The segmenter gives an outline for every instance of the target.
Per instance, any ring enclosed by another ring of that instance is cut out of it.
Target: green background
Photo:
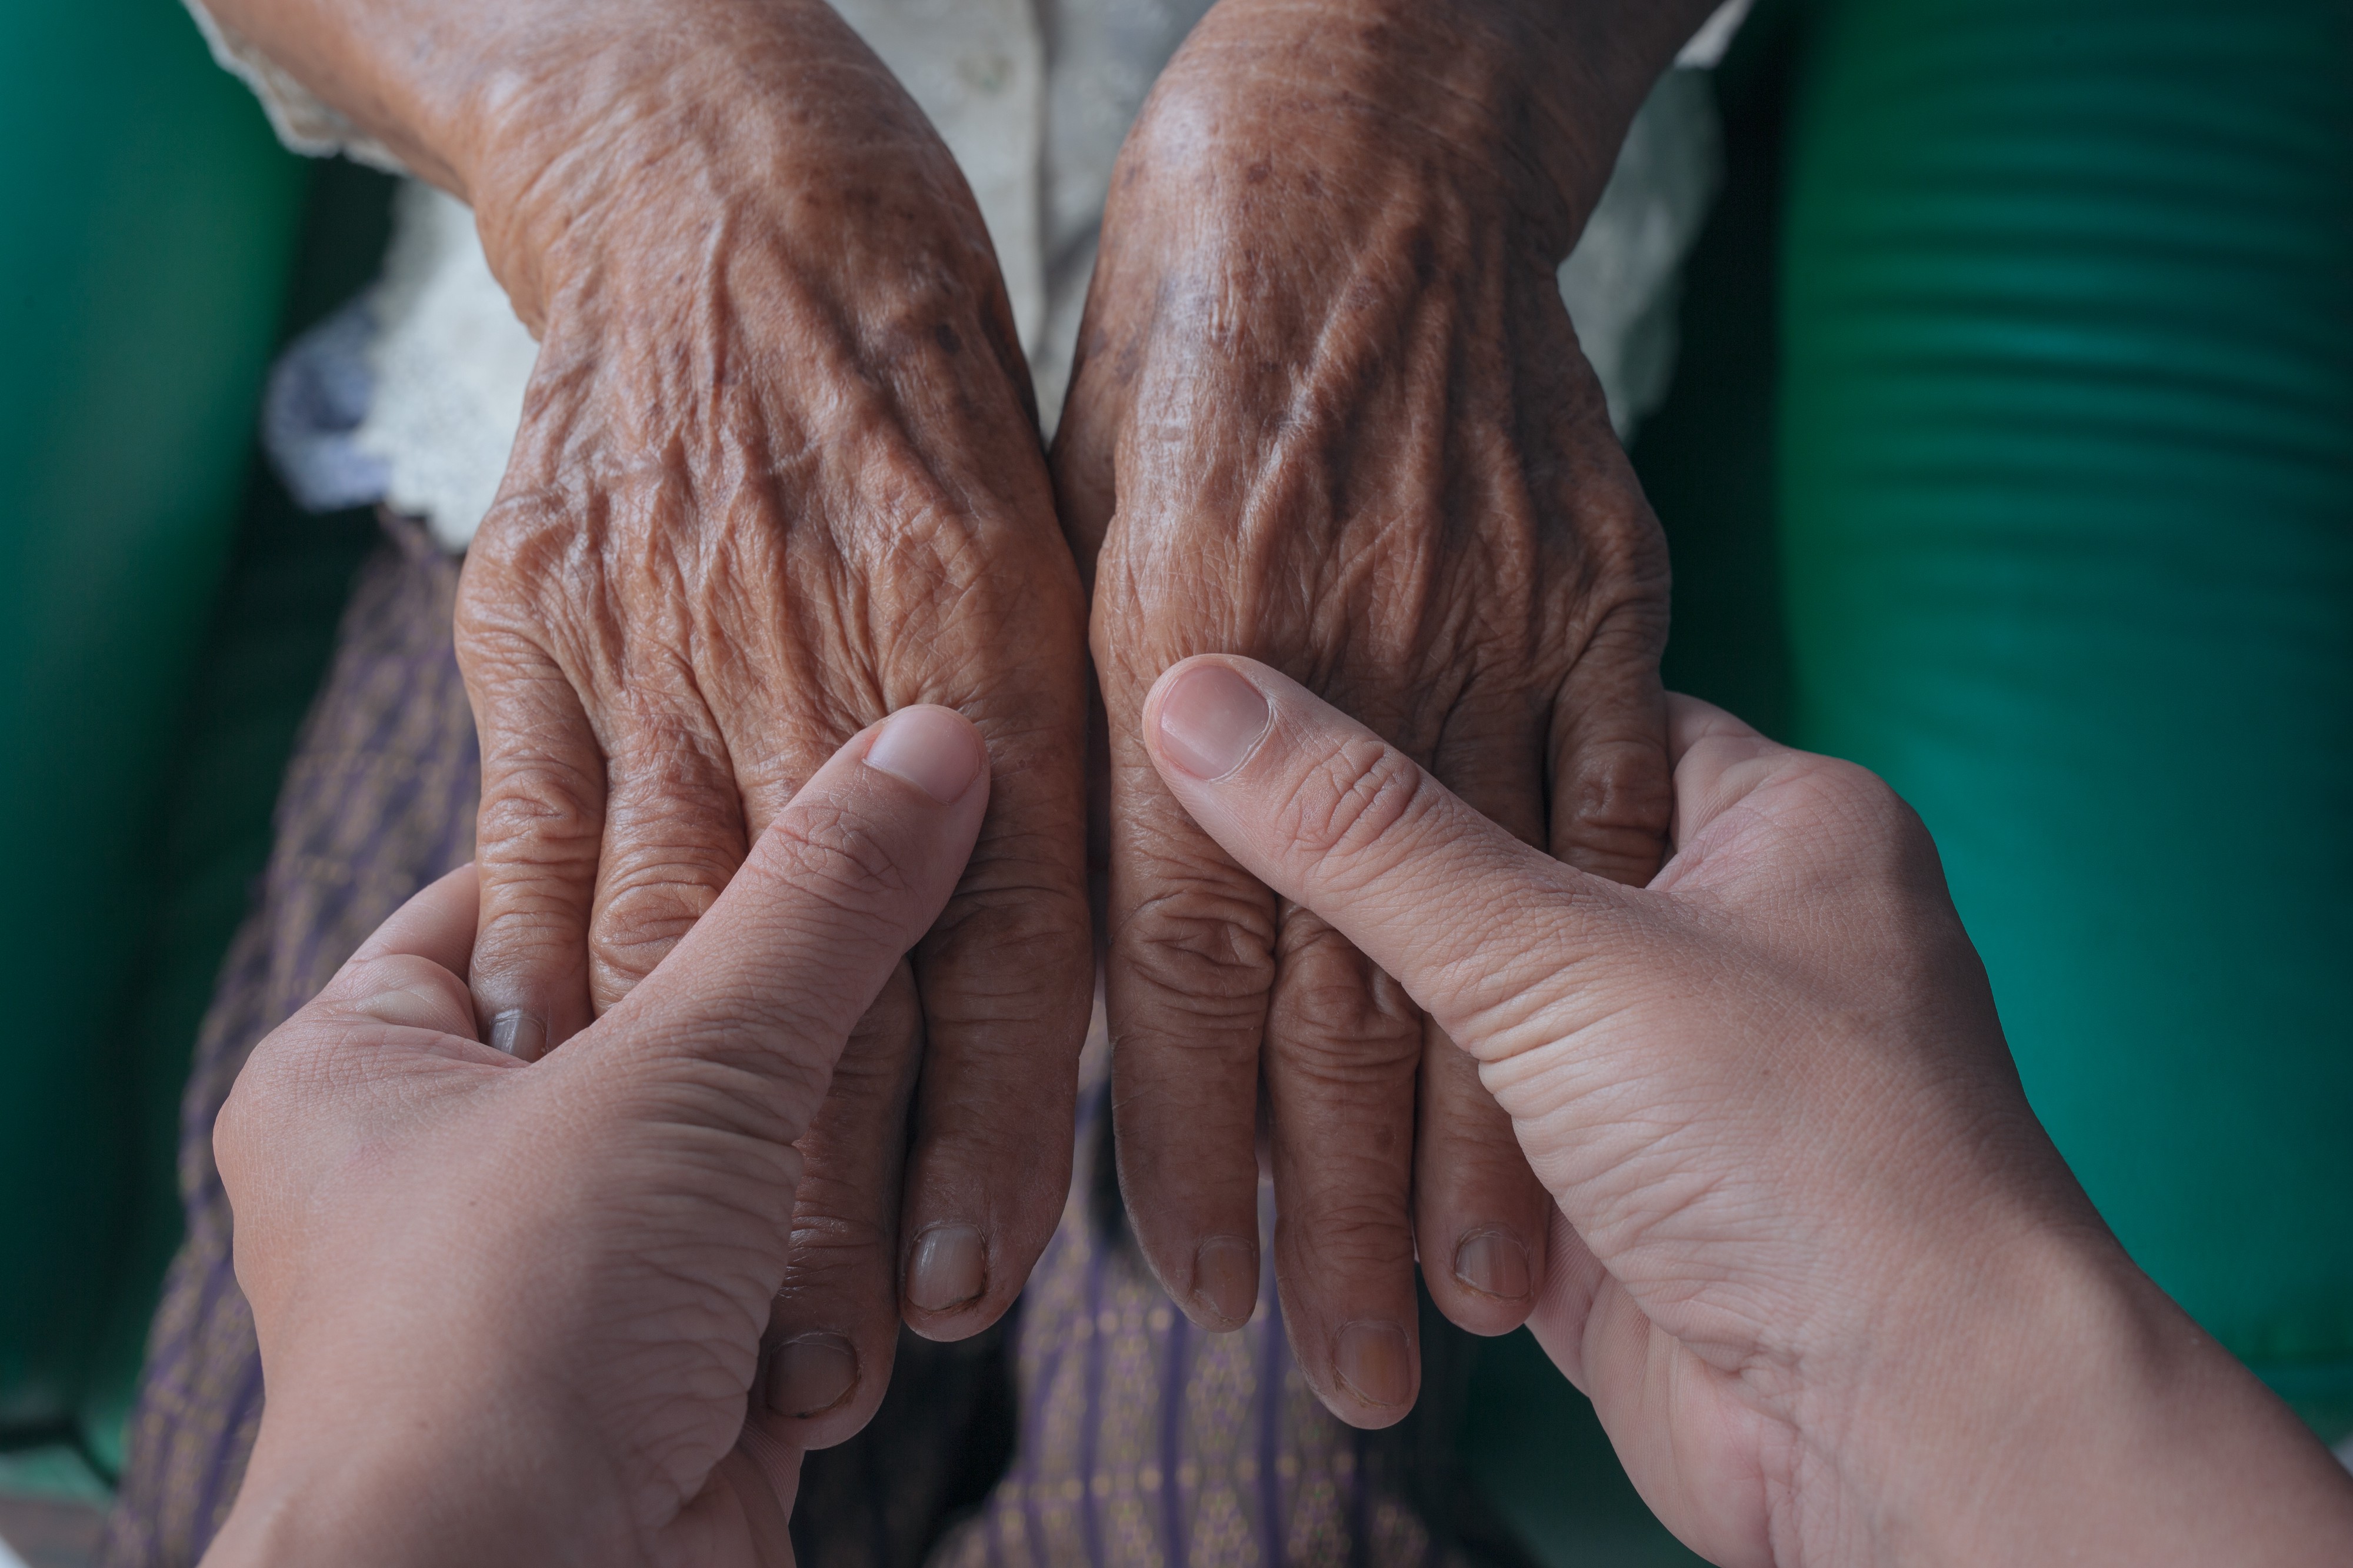
[[[181,1231],[174,1175],[179,1093],[219,959],[264,859],[277,782],[369,530],[365,516],[301,517],[253,459],[257,397],[272,347],[372,277],[385,237],[386,180],[346,165],[316,165],[280,150],[250,93],[215,66],[185,11],[169,0],[82,0],[0,12],[0,852],[8,868],[0,938],[12,1007],[0,1034],[0,1488],[91,1493],[112,1473],[161,1272]]]

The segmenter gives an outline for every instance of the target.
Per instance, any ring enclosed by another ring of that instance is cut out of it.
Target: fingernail
[[[495,1049],[525,1061],[536,1060],[543,1052],[547,1029],[543,1021],[521,1010],[501,1011],[493,1017],[488,1043]]]
[[[1409,1344],[1402,1329],[1391,1322],[1360,1321],[1345,1325],[1337,1338],[1335,1370],[1342,1384],[1363,1403],[1375,1406],[1394,1407],[1408,1403],[1413,1388]]]
[[[978,1298],[986,1287],[986,1251],[977,1231],[971,1226],[952,1225],[934,1227],[919,1236],[909,1268],[906,1289],[908,1300],[921,1310],[938,1311],[956,1307]]]
[[[961,799],[980,773],[985,761],[977,737],[969,724],[943,710],[918,707],[895,713],[883,723],[864,757],[867,764],[914,785],[944,805]]]
[[[1269,726],[1270,710],[1265,699],[1253,685],[1225,666],[1208,662],[1186,672],[1169,689],[1158,707],[1157,721],[1164,752],[1186,773],[1204,781],[1220,779],[1242,764]]]
[[[1461,1242],[1454,1258],[1455,1279],[1472,1289],[1503,1300],[1519,1300],[1528,1294],[1530,1284],[1526,1249],[1514,1238],[1503,1233],[1490,1232],[1472,1236]]]
[[[1198,1303],[1237,1328],[1252,1318],[1257,1303],[1259,1281],[1259,1261],[1255,1246],[1239,1237],[1225,1236],[1209,1237],[1198,1248],[1194,1286]]]
[[[786,1416],[807,1417],[821,1415],[843,1404],[857,1384],[857,1359],[852,1346],[842,1336],[823,1332],[802,1335],[777,1347],[768,1373],[766,1398],[771,1411]]]

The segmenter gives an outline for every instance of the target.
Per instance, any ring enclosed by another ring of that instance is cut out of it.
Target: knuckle
[[[1856,763],[1822,758],[1816,773],[1823,824],[1835,840],[1861,857],[1862,864],[1885,882],[1908,885],[1941,880],[1938,858],[1931,835],[1916,812],[1879,776]]]
[[[590,943],[597,961],[621,970],[645,973],[714,905],[727,880],[727,870],[704,858],[649,857],[611,870],[592,922]]]
[[[1280,995],[1268,1022],[1269,1070],[1292,1089],[1333,1093],[1370,1089],[1396,1089],[1411,1084],[1420,1058],[1419,1030],[1379,1015],[1358,995],[1353,997],[1335,987],[1324,997]]]
[[[1387,1154],[1399,1143],[1398,1129],[1386,1112],[1392,1110],[1410,1124],[1410,1093],[1419,1056],[1393,1031],[1354,1032],[1326,1025],[1304,1027],[1270,1026],[1266,1068],[1271,1089],[1280,1102],[1330,1110],[1345,1106],[1349,1121],[1367,1149]]]
[[[638,984],[650,975],[675,945],[675,938],[651,939],[630,942],[601,934],[592,937],[589,948],[591,1001],[599,1013],[616,1005]]]
[[[879,1273],[890,1264],[895,1245],[896,1226],[879,1214],[873,1197],[856,1187],[821,1181],[814,1164],[804,1177],[803,1191],[792,1218],[788,1285],[810,1288],[818,1280],[860,1271]]]
[[[1630,881],[1643,881],[1657,867],[1673,810],[1672,785],[1662,750],[1647,740],[1626,738],[1596,742],[1579,750],[1560,796],[1554,837],[1565,858],[1582,868]]]
[[[1427,1119],[1417,1131],[1419,1138],[1416,1179],[1435,1199],[1457,1207],[1484,1208],[1501,1205],[1542,1214],[1548,1199],[1535,1178],[1507,1117],[1473,1112],[1468,1109],[1433,1127]]]
[[[1401,991],[1339,934],[1318,922],[1308,935],[1293,938],[1290,930],[1303,921],[1286,923],[1283,957],[1268,1018],[1270,1066],[1314,1086],[1336,1087],[1409,1081],[1422,1055],[1422,1030],[1419,1013]]]
[[[652,691],[641,690],[632,696],[632,724],[609,767],[617,810],[693,821],[723,821],[734,816],[736,802],[723,747],[707,713],[690,714],[671,693],[662,701]],[[672,684],[684,679],[670,673]]]
[[[1386,862],[1387,857],[1375,854],[1384,845],[1409,840],[1436,804],[1429,775],[1401,752],[1377,740],[1350,735],[1308,763],[1280,823],[1291,839],[1314,859],[1310,880],[1319,888],[1341,891]]]
[[[1313,1259],[1313,1272],[1325,1277],[1377,1275],[1411,1263],[1411,1226],[1401,1190],[1375,1197],[1356,1192],[1321,1189],[1294,1194],[1290,1211],[1298,1226],[1300,1253]]]
[[[1009,886],[1001,883],[975,889],[966,874],[935,922],[929,945],[936,953],[987,954],[990,962],[1082,963],[1092,948],[1092,913],[1083,890],[1041,883]]]
[[[1826,757],[1820,764],[1825,784],[1848,802],[1852,809],[1876,829],[1890,836],[1898,836],[1919,826],[1918,819],[1892,786],[1877,774],[1859,763]]]
[[[1337,1172],[1365,1179],[1333,1183],[1299,1194],[1295,1201],[1304,1221],[1318,1237],[1354,1237],[1384,1249],[1396,1246],[1410,1230],[1404,1192],[1394,1184],[1394,1172],[1383,1171]]]
[[[607,906],[622,904],[687,909],[695,916],[706,910],[732,879],[737,861],[723,844],[708,842],[690,844],[617,837],[604,863],[602,900]]]
[[[916,1024],[897,1022],[888,1028],[875,1028],[863,1019],[850,1035],[838,1063],[821,1124],[830,1129],[858,1124],[861,1137],[874,1131],[866,1123],[879,1124],[890,1118],[908,1092],[921,1051]]]
[[[287,1047],[275,1034],[258,1047],[234,1082],[214,1124],[212,1138],[216,1158],[231,1159],[240,1155],[251,1141],[255,1128],[267,1129],[280,1119],[288,1091],[285,1058]]]
[[[1625,827],[1662,833],[1672,805],[1672,783],[1663,749],[1653,740],[1627,737],[1592,741],[1579,749],[1573,763],[1565,801],[1575,823],[1607,829]]]
[[[578,767],[557,759],[543,757],[528,760],[503,759],[487,764],[477,821],[478,843],[485,870],[493,874],[501,868],[574,863],[596,858],[604,826],[602,780],[590,777]]]
[[[1158,891],[1138,903],[1113,934],[1113,946],[1131,973],[1176,997],[1202,1001],[1262,997],[1271,979],[1274,931],[1271,914],[1263,900],[1246,898],[1238,890],[1198,881]]]
[[[484,976],[516,968],[532,968],[549,961],[575,961],[583,942],[586,910],[586,889],[550,877],[525,883],[511,882],[484,889],[483,915],[469,968],[477,987]]]

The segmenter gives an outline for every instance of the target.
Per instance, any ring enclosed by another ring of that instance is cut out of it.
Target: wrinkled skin
[[[1545,1269],[1539,1193],[1465,1063],[1360,956],[1224,861],[1151,781],[1133,733],[1140,691],[1168,660],[1209,647],[1262,653],[1373,720],[1519,835],[1609,875],[1639,879],[1655,863],[1666,798],[1654,661],[1664,625],[1664,558],[1551,284],[1643,90],[1706,4],[1550,0],[1223,0],[1163,83],[1122,164],[1054,480],[1049,482],[1003,289],[974,203],[936,136],[872,56],[818,0],[216,1],[216,13],[421,173],[473,203],[492,266],[543,345],[506,484],[465,568],[458,640],[484,746],[483,919],[470,978],[484,1037],[534,1058],[617,1004],[710,906],[756,835],[844,735],[905,703],[941,701],[980,723],[997,770],[989,819],[956,896],[862,1023],[815,1127],[773,1337],[810,1348],[774,1394],[811,1447],[854,1432],[882,1395],[896,1318],[943,1339],[982,1328],[1014,1300],[1063,1202],[1074,1072],[1092,970],[1082,866],[1086,613],[1068,534],[1101,568],[1092,635],[1113,741],[1112,969],[1125,1191],[1148,1253],[1185,1309],[1211,1328],[1238,1322],[1258,1268],[1250,1139],[1263,1065],[1285,1222],[1278,1247],[1291,1323],[1315,1385],[1352,1421],[1395,1420],[1413,1395],[1413,1252],[1457,1321],[1497,1332],[1524,1317]]]
[[[761,1342],[790,1254],[806,1141],[851,1028],[942,909],[975,841],[990,790],[974,725],[944,708],[916,708],[856,738],[817,773],[758,842],[712,913],[642,984],[560,1050],[529,1065],[480,1041],[466,982],[479,910],[476,869],[455,871],[394,914],[317,998],[258,1046],[215,1128],[215,1151],[237,1220],[237,1274],[253,1310],[269,1397],[243,1486],[207,1563],[688,1564],[700,1568],[787,1568],[802,1426],[761,1397],[779,1358]]]
[[[749,34],[669,72],[607,136],[543,161],[529,156],[478,179],[494,262],[539,314],[543,348],[504,487],[466,560],[457,640],[483,742],[482,923],[471,979],[486,1037],[533,1058],[622,999],[712,904],[754,839],[825,757],[864,724],[913,702],[954,706],[982,726],[998,770],[995,801],[969,872],[862,1027],[813,1140],[777,1335],[824,1342],[787,1413],[818,1413],[807,1440],[834,1441],[862,1424],[885,1387],[896,1321],[946,1339],[986,1326],[1010,1304],[1052,1227],[1068,1178],[1068,1140],[1036,1132],[1069,1121],[1093,968],[1083,882],[1082,611],[1075,567],[1058,531],[1021,356],[981,218],[943,144],[865,47],[828,14]],[[789,106],[789,114],[702,115],[697,100]]]
[[[1414,1258],[1441,1309],[1474,1332],[1502,1333],[1525,1319],[1543,1284],[1549,1205],[1475,1070],[1394,984],[1312,913],[1281,900],[1203,835],[1161,784],[1145,752],[1137,718],[1145,692],[1171,662],[1204,651],[1242,652],[1277,666],[1396,742],[1490,817],[1575,866],[1634,883],[1657,869],[1670,806],[1658,660],[1668,616],[1666,554],[1560,301],[1554,273],[1607,174],[1615,145],[1543,134],[1553,112],[1525,73],[1561,87],[1581,79],[1503,5],[1409,10],[1226,3],[1166,73],[1121,158],[1055,464],[1065,521],[1092,570],[1092,644],[1111,737],[1109,1005],[1122,1181],[1143,1247],[1176,1300],[1211,1329],[1246,1317],[1257,1280],[1254,1142],[1262,1082],[1279,1216],[1275,1262],[1289,1329],[1307,1377],[1345,1420],[1381,1426],[1402,1415],[1416,1390]]]

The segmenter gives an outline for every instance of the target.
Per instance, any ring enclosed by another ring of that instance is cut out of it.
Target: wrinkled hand
[[[1228,1329],[1248,1318],[1258,1279],[1255,1143],[1261,1083],[1270,1114],[1281,1299],[1303,1372],[1338,1415],[1363,1426],[1397,1420],[1416,1394],[1415,1254],[1438,1305],[1465,1328],[1496,1334],[1524,1320],[1545,1278],[1548,1203],[1472,1068],[1393,982],[1314,914],[1277,897],[1195,826],[1153,773],[1138,724],[1145,689],[1172,661],[1208,649],[1248,653],[1286,670],[1398,742],[1488,816],[1577,867],[1637,883],[1657,868],[1669,808],[1659,658],[1668,614],[1665,552],[1558,297],[1555,270],[1608,170],[1615,135],[1557,153],[1588,174],[1568,184],[1535,150],[1552,110],[1527,82],[1560,41],[1504,24],[1513,8],[1226,3],[1170,67],[1121,156],[1055,463],[1065,521],[1093,571],[1092,646],[1112,737],[1109,1003],[1121,1177],[1136,1235],[1165,1285],[1198,1322]],[[1592,97],[1630,115],[1648,79]]]
[[[1213,657],[1175,668],[1152,691],[1144,726],[1162,773],[1188,811],[1238,861],[1360,943],[1467,1051],[1556,1205],[1546,1291],[1530,1324],[1554,1361],[1587,1394],[1644,1500],[1696,1552],[1723,1565],[1951,1563],[2341,1563],[2353,1539],[2353,1481],[2296,1417],[2131,1265],[2033,1117],[2004,1044],[1986,975],[1950,902],[1929,835],[1900,800],[1861,768],[1777,745],[1707,704],[1673,699],[1674,856],[1646,889],[1621,888],[1548,859],[1481,818],[1398,749],[1266,667]]]
[[[1056,523],[1025,370],[981,218],[947,152],[883,67],[825,5],[699,6],[660,48],[611,49],[501,112],[510,132],[471,181],[491,260],[543,343],[505,484],[465,563],[457,637],[483,745],[480,930],[471,980],[485,1038],[534,1059],[627,997],[717,900],[752,845],[842,740],[901,705],[935,701],[966,713],[988,738],[997,784],[969,868],[940,921],[881,992],[815,1127],[776,1335],[798,1346],[776,1395],[813,1447],[855,1432],[883,1394],[898,1318],[937,1339],[973,1333],[1009,1306],[1054,1225],[1068,1177],[1066,1137],[1092,975],[1082,843],[1083,622],[1077,573]],[[575,106],[544,99],[594,90],[605,105],[584,139],[562,140]]]
[[[480,896],[472,868],[450,874],[388,920],[318,998],[257,1047],[215,1129],[216,1153],[235,1215],[237,1277],[254,1309],[269,1405],[235,1510],[206,1560],[212,1563],[687,1563],[785,1568],[801,1425],[775,1415],[761,1394],[762,1339],[786,1264],[806,1138],[849,1032],[945,902],[980,826],[990,787],[978,733],[951,710],[908,710],[858,738],[803,784],[709,913],[642,984],[562,1049],[532,1065],[480,1043],[466,981]]]

